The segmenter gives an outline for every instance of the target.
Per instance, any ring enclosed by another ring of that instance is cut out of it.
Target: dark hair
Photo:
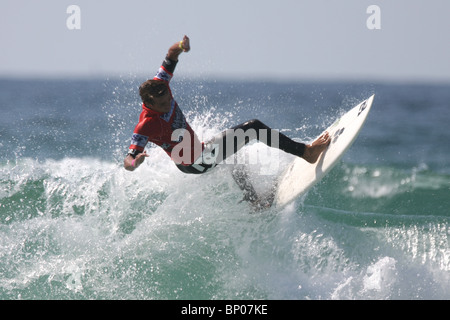
[[[151,79],[153,80],[148,80],[141,84],[139,88],[139,93],[144,104],[148,105],[152,105],[154,102],[153,98],[156,97],[162,96],[167,93],[168,87],[167,85],[164,81]]]

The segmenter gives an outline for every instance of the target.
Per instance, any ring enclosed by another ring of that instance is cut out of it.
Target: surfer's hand
[[[307,161],[307,162],[311,163],[315,163],[319,157],[322,152],[327,148],[331,141],[331,139],[328,132],[326,132],[323,134],[311,144],[305,146],[305,150],[303,156],[301,157]]]
[[[189,36],[188,38],[185,34],[181,43],[183,51],[186,52],[190,51],[190,41]]]
[[[130,155],[128,155],[125,157],[124,164],[124,168],[129,171],[134,171],[138,166],[142,164],[145,159],[145,157],[148,157],[149,156],[145,150],[144,152],[139,154],[134,158]]]
[[[181,41],[175,43],[169,48],[167,56],[170,60],[177,61],[179,56],[182,52],[186,52],[190,51],[190,42],[189,38],[185,35]]]
[[[135,159],[134,165],[136,168],[143,163],[146,157],[150,157],[149,156],[145,150],[144,151],[144,152],[137,155]]]
[[[189,52],[187,51],[191,50],[191,46],[190,42],[189,37],[185,35],[183,38],[183,44],[184,52]]]

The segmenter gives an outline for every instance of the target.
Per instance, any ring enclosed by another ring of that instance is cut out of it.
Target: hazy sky
[[[121,1],[93,0],[0,0],[0,77],[13,76],[131,76],[145,74],[153,75],[171,45],[187,34],[191,39],[192,51],[180,57],[177,73],[187,76],[210,77],[328,79],[345,79],[435,81],[450,81],[450,0],[270,0],[183,0],[174,1],[132,0]],[[66,23],[71,14],[66,12],[70,4],[80,7],[80,30],[70,30]],[[372,13],[366,13],[371,4],[379,7],[379,20],[371,20]],[[367,19],[378,23],[381,29],[368,29]]]

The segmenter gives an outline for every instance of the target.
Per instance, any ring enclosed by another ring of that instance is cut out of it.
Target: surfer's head
[[[139,88],[139,93],[143,102],[145,106],[156,111],[161,112],[166,112],[170,111],[170,103],[171,97],[168,85],[164,81],[151,79],[153,80],[148,80],[141,84]]]

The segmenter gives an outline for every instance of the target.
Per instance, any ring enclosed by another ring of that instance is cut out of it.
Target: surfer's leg
[[[272,129],[257,119],[251,120],[233,127],[223,132],[211,141],[221,147],[217,157],[217,162],[223,161],[228,157],[234,154],[251,141],[256,140],[264,143],[270,147],[274,147],[296,156],[302,157],[305,151],[305,144],[293,140],[278,131],[279,130]]]
[[[215,165],[221,162],[228,157],[234,154],[251,141],[256,140],[264,143],[270,147],[276,148],[296,156],[304,158],[308,162],[312,163],[316,162],[322,151],[324,151],[329,144],[331,140],[327,132],[309,146],[291,139],[277,130],[272,129],[257,119],[254,119],[233,127],[219,134],[205,144],[213,151],[210,158],[214,158]]]
[[[251,129],[256,130],[256,139],[268,145],[268,146],[277,148],[286,152],[302,158],[311,163],[315,163],[323,151],[327,148],[331,141],[330,135],[326,132],[323,134],[310,145],[294,141],[277,130],[272,129],[257,119],[254,119],[232,128],[233,130],[242,129],[246,133]],[[261,139],[261,136],[264,129],[267,132],[266,139]],[[251,140],[245,140],[246,145]],[[236,147],[242,147],[241,145]],[[255,138],[254,134],[253,138]]]
[[[305,144],[295,141],[289,138],[277,130],[271,128],[266,125],[257,119],[253,119],[237,126],[231,128],[235,130],[238,129],[242,129],[246,133],[251,129],[256,130],[257,140],[264,143],[270,147],[274,147],[284,151],[291,154],[298,156],[302,156],[304,152],[305,148]],[[262,134],[266,134],[264,138],[262,138]],[[250,141],[246,141],[247,144]]]

